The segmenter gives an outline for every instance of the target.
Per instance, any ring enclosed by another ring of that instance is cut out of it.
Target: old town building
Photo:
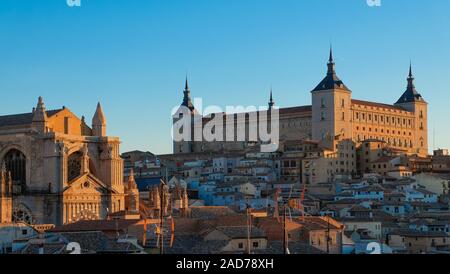
[[[428,155],[428,127],[427,118],[428,104],[416,89],[411,66],[409,71],[406,90],[394,104],[386,104],[352,99],[352,91],[337,77],[332,51],[330,51],[327,74],[324,79],[311,91],[312,105],[284,108],[279,108],[279,136],[280,142],[296,140],[309,140],[320,141],[323,146],[335,150],[336,140],[352,139],[359,148],[363,141],[371,139],[385,142],[390,147],[404,151],[409,154],[417,154],[423,156]],[[256,120],[267,119],[275,105],[271,91],[268,111],[247,112],[243,121],[238,119],[238,115],[216,113],[208,116],[203,116],[197,112],[191,100],[189,87],[186,79],[183,102],[181,106],[189,109],[192,117],[191,134],[195,131],[194,121],[202,121],[198,124],[204,129],[216,115],[224,115],[224,136],[228,125],[235,125],[235,128],[245,127],[246,140],[222,141],[211,142],[204,139],[193,139],[173,142],[173,152],[177,154],[197,152],[214,152],[226,150],[242,150],[249,146],[253,146],[255,142],[249,138],[249,123]],[[175,124],[181,117],[178,111],[172,119]]]
[[[104,219],[108,214],[123,211],[125,207],[125,185],[123,181],[123,162],[119,154],[119,138],[106,136],[106,118],[99,103],[92,120],[92,128],[87,125],[84,116],[80,119],[65,107],[54,110],[46,110],[43,100],[40,96],[37,105],[30,113],[0,116],[0,164],[2,162],[0,200],[1,222],[24,222],[32,224],[61,224],[74,222],[83,219]],[[137,206],[134,196],[127,205],[134,210]],[[135,196],[135,191],[131,189],[134,185],[131,180],[127,191]]]

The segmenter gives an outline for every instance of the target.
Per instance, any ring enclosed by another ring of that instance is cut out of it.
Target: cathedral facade
[[[411,66],[407,80],[407,87],[399,99],[393,104],[388,104],[358,100],[352,98],[352,92],[337,76],[332,52],[331,49],[325,78],[311,91],[312,105],[286,108],[279,108],[279,142],[302,140],[308,140],[319,141],[323,147],[334,149],[337,140],[351,139],[359,146],[366,140],[379,140],[385,142],[389,146],[407,154],[428,155],[428,122],[427,117],[428,105],[415,87]],[[217,152],[227,150],[239,150],[255,144],[249,140],[239,141],[210,142],[203,140],[190,139],[190,140],[173,141],[173,154],[200,152]],[[211,118],[202,116],[196,111],[191,101],[189,86],[186,82],[182,107],[190,109],[193,121],[201,119],[201,124],[204,128]],[[235,115],[226,115],[225,119],[232,119],[237,126],[242,126],[246,128],[248,138],[249,119],[250,113],[245,113],[246,117],[245,122],[240,124]],[[268,112],[275,106],[271,91]],[[173,123],[177,122],[180,118],[176,112],[173,118]],[[223,121],[225,129],[227,123]]]
[[[120,140],[116,137],[106,136],[106,121],[100,102],[93,117],[91,127],[86,124],[84,116],[80,119],[65,107],[60,109],[47,111],[42,98],[40,96],[36,108],[30,113],[4,116],[0,116],[0,147],[1,181],[0,205],[1,217],[0,222],[25,222],[31,224],[54,224],[58,225],[73,222],[84,219],[104,219],[108,214],[126,210],[126,197],[129,190],[123,179],[123,161],[120,157],[119,152]]]

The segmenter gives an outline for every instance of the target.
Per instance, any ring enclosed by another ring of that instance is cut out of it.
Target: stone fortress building
[[[324,79],[311,91],[312,105],[286,108],[279,108],[279,130],[280,144],[286,141],[307,140],[319,141],[323,147],[334,149],[337,140],[351,139],[359,146],[366,140],[379,140],[394,148],[407,154],[415,154],[423,156],[428,154],[428,142],[427,103],[416,89],[411,66],[409,71],[406,90],[394,104],[386,104],[353,99],[351,90],[337,77],[332,49],[330,51],[327,73]],[[255,144],[247,139],[243,141],[236,141],[210,142],[192,139],[173,142],[173,154],[200,152],[212,152],[240,150]],[[195,109],[191,100],[189,86],[187,80],[182,105],[190,110],[193,121],[201,119],[203,128],[214,115],[206,117],[201,116]],[[236,115],[225,115],[225,126],[227,119],[233,119],[236,127],[243,126],[247,129],[246,138],[248,138],[248,124],[252,113],[246,113],[245,125],[239,122]],[[269,112],[275,105],[271,91],[269,105]],[[172,119],[174,123],[180,120],[176,112]],[[194,132],[194,122],[190,131]]]
[[[84,219],[104,219],[109,214],[127,210],[138,211],[138,197],[132,183],[123,183],[123,161],[119,154],[120,139],[106,135],[106,120],[100,102],[92,120],[92,128],[87,125],[84,116],[80,119],[65,107],[55,110],[46,110],[43,100],[40,96],[36,108],[30,113],[4,116],[0,116],[0,213],[0,223],[23,222],[30,224],[54,224],[58,225]]]

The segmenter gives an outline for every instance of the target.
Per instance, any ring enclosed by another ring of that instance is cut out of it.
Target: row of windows
[[[361,113],[357,112],[356,111],[354,119],[359,121],[376,122],[390,124],[395,125],[412,126],[412,119],[408,118],[403,118],[390,116],[386,116],[381,114]]]
[[[368,128],[364,127],[357,126],[356,129],[358,131],[360,130],[365,131],[378,133],[378,132],[382,133],[391,134],[402,135],[402,132],[405,137],[407,135],[412,136],[412,132],[408,131],[408,134],[406,131],[394,130],[387,129],[381,128],[381,129],[369,127]]]
[[[361,142],[368,139],[376,139],[387,142],[389,144],[387,145],[397,146],[395,147],[413,148],[413,145],[412,140],[403,139],[399,138],[387,138],[383,137],[379,138],[372,136],[361,135],[357,135],[357,141],[360,142]],[[424,147],[424,142],[422,138],[420,141],[421,148],[422,147]]]
[[[344,166],[350,166],[348,165],[354,166],[354,162],[352,160],[351,162],[347,161],[336,161],[336,166],[342,166],[346,165]],[[330,162],[330,166],[333,166],[333,162]]]
[[[301,127],[307,127],[311,126],[311,123],[307,121],[298,121],[298,122],[293,120],[293,121],[286,122],[282,122],[281,124],[281,128]]]
[[[398,118],[392,117],[391,121],[393,123],[389,123],[389,118],[390,117],[386,116],[386,123],[384,124],[391,124],[389,125],[396,126],[400,126],[405,127],[412,128],[412,120],[410,119],[402,118]],[[326,115],[325,111],[321,111],[321,121],[325,121],[326,119]],[[346,117],[345,112],[341,112],[341,116],[340,119],[341,121],[345,121]],[[423,122],[420,122],[419,130],[423,130],[424,128]],[[356,121],[361,121],[361,119],[359,119],[359,113],[356,113]],[[374,121],[378,123],[378,115],[374,115]],[[382,124],[384,121],[384,116],[380,116],[380,120]],[[372,121],[372,114],[368,114],[369,121]],[[365,121],[365,114],[363,113],[361,117],[362,117],[362,121]]]

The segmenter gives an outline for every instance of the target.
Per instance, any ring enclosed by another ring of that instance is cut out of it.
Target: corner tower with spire
[[[394,105],[404,109],[410,112],[414,113],[415,119],[415,123],[411,126],[414,133],[413,147],[417,149],[415,152],[421,155],[428,155],[428,121],[427,116],[428,104],[417,90],[414,82],[415,78],[414,77],[412,68],[412,64],[410,63],[408,76],[407,81],[407,86],[406,90],[397,101]]]
[[[189,153],[193,152],[194,148],[194,141],[195,123],[196,119],[201,119],[201,115],[197,112],[192,102],[188,78],[186,77],[184,90],[183,91],[183,100],[180,106],[177,110],[172,116],[173,130],[173,136],[183,137],[187,136],[189,140],[173,140],[173,153]],[[178,124],[183,124],[182,128],[177,132],[176,132]],[[190,120],[186,120],[189,116]],[[199,126],[202,126],[201,122]]]
[[[339,140],[352,138],[351,113],[351,91],[339,78],[336,73],[336,68],[331,45],[330,48],[329,57],[327,65],[327,73],[324,79],[311,91],[312,97],[312,136],[313,140],[321,141],[323,146],[333,148],[335,140]]]

